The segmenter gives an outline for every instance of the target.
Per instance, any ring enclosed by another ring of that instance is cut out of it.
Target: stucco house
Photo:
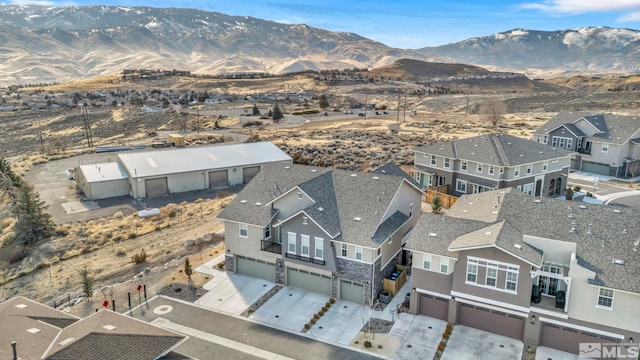
[[[284,285],[291,286],[370,306],[382,290],[383,279],[395,271],[396,264],[407,264],[403,246],[420,215],[421,190],[405,177],[386,174],[393,171],[387,166],[379,172],[367,173],[298,165],[268,164],[261,171],[217,217],[224,222],[226,253],[225,266],[228,271],[260,278]]]
[[[547,198],[539,199],[510,188],[477,194],[463,195],[445,215],[423,214],[405,247],[412,251],[411,308],[413,312],[519,339],[532,346],[543,346],[577,354],[581,343],[616,343],[622,346],[636,344],[640,338],[640,282],[637,276],[640,271],[639,209],[579,203]]]
[[[633,116],[616,115],[608,113],[597,114],[590,112],[562,112],[550,120],[533,133],[534,141],[555,147],[564,148],[574,152],[571,163],[572,169],[598,174],[623,178],[640,176],[640,118]]]
[[[554,148],[528,140],[505,134],[498,133],[478,136],[441,143],[426,145],[414,149],[414,163],[413,176],[423,188],[448,185],[450,195],[460,196],[465,194],[478,193],[502,188],[513,187],[533,196],[553,196],[563,193],[566,187],[570,164],[570,151],[564,149]]]

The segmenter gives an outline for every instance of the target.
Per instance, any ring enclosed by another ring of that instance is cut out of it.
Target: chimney
[[[11,345],[13,349],[13,360],[18,360],[16,345],[17,345],[16,341],[12,341],[11,344]]]

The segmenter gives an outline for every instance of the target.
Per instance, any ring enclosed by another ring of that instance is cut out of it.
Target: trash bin
[[[405,299],[405,303],[410,303],[410,300],[411,294],[409,291],[407,294],[406,292]]]

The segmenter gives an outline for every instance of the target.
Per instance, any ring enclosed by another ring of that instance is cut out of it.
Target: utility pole
[[[397,122],[401,121],[400,120],[400,110],[401,98],[401,94],[402,93],[398,92],[398,96],[397,113]]]
[[[466,106],[465,115],[468,116],[469,104],[469,94],[467,94],[466,101]]]
[[[368,99],[368,94],[365,94],[365,103],[364,116],[364,120],[368,119],[367,118]]]
[[[406,123],[406,117],[407,99],[407,93],[406,88],[405,86],[404,93],[404,99],[403,116],[403,123]]]
[[[85,133],[87,140],[88,147],[91,148],[93,147],[92,135],[91,130],[91,125],[88,116],[88,111],[86,107],[82,107],[81,109],[82,111],[84,124],[85,126]]]
[[[42,128],[41,123],[40,116],[38,116],[39,138],[40,146],[41,150],[41,153],[44,153],[44,146],[43,141]]]
[[[199,109],[199,105],[196,105],[197,115],[197,134],[201,133],[200,132],[200,122]]]

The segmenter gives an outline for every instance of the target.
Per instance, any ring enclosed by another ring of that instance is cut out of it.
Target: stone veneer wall
[[[234,256],[229,255],[225,255],[225,270],[232,273],[235,273],[235,269]]]
[[[336,258],[337,277],[355,281],[365,284],[364,289],[366,298],[369,299],[371,292],[371,286],[372,265],[366,263],[354,261],[342,258]],[[337,286],[338,281],[334,281],[333,287],[333,291],[337,298]]]

